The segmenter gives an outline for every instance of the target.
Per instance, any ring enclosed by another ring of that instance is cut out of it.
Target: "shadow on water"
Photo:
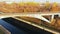
[[[11,32],[11,34],[28,34],[26,32],[22,30],[17,28],[10,24],[0,19],[0,25],[1,25],[7,29],[7,30]]]
[[[53,34],[42,29],[40,29],[31,25],[27,24],[23,22],[10,17],[8,18],[5,18],[1,19],[8,23],[18,28],[19,29],[20,29],[28,33],[29,34]],[[14,31],[15,31],[15,30],[14,29]]]

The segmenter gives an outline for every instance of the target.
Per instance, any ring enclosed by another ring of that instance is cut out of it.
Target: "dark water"
[[[31,25],[25,23],[21,21],[17,20],[13,18],[3,18],[5,19],[0,19],[0,24],[2,25],[7,29],[13,34],[53,34],[51,33],[46,31],[35,27]]]
[[[17,28],[10,24],[0,19],[0,25],[2,25],[3,26],[13,34],[28,34],[22,30]]]

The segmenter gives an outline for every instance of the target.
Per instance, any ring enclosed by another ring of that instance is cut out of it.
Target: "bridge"
[[[37,18],[47,22],[50,23],[53,21],[55,15],[58,15],[60,18],[60,13],[58,12],[59,13],[47,12],[45,13],[4,13],[0,14],[0,19],[10,17],[20,16],[24,16]],[[51,18],[52,19],[48,20],[44,17],[42,16],[51,16]]]

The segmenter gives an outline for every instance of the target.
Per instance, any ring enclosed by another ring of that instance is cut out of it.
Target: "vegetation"
[[[22,3],[23,2],[18,3],[12,2],[14,3],[8,4],[4,2],[0,2],[0,12],[4,12],[9,13],[7,12],[13,13],[17,13],[30,12],[52,12],[50,11],[55,12],[56,12],[60,11],[60,7],[58,3],[54,2],[55,3],[48,3],[50,2],[42,3],[42,4],[34,2],[30,2]]]

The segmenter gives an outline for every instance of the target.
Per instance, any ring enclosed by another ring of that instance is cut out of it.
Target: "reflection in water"
[[[21,34],[19,33],[23,34],[26,34],[26,32],[13,26],[10,24],[0,19],[0,25],[2,25],[3,26],[13,34]]]
[[[29,34],[42,34],[40,33],[45,34],[53,34],[51,33],[46,31],[35,27],[31,25],[25,23],[21,21],[17,20],[13,18],[7,18],[3,19],[3,20],[11,24],[24,31],[28,33]]]

